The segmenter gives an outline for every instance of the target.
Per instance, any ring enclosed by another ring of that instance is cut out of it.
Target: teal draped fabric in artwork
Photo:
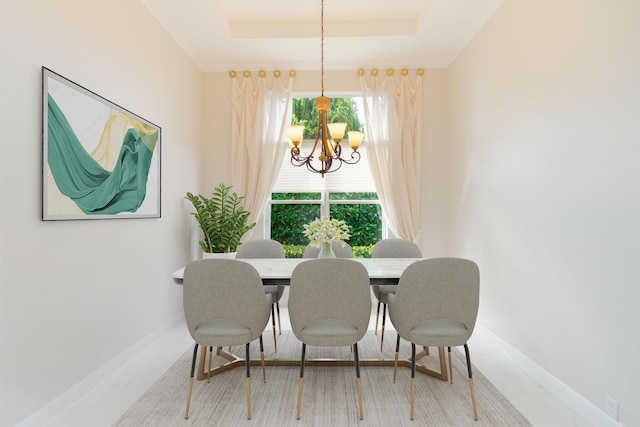
[[[117,160],[112,171],[106,170],[87,153],[54,99],[48,94],[48,163],[54,179],[61,193],[73,200],[85,214],[114,214],[122,212],[136,212],[146,197],[146,185],[154,149],[158,138],[158,131],[142,135],[134,128],[127,129]]]

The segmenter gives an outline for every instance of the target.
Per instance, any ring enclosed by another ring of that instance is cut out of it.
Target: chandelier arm
[[[301,158],[293,156],[291,158],[291,164],[296,167],[302,166],[303,165],[308,162],[308,158]]]
[[[340,161],[335,163],[338,165],[333,169],[329,169],[324,172],[325,174],[330,173],[332,173],[338,171],[342,166],[343,161],[339,159]]]
[[[340,158],[341,162],[344,163],[351,165],[355,164],[359,162],[361,156],[359,152],[357,151],[353,151],[351,154],[351,160]]]
[[[334,151],[332,157],[336,159],[341,159],[342,148],[339,142],[336,142],[336,144],[332,151]]]

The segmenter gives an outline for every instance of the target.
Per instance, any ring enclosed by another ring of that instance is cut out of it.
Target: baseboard
[[[494,348],[507,358],[552,394],[584,419],[587,420],[595,426],[608,427],[624,427],[622,424],[610,418],[604,411],[593,404],[567,385],[541,367],[515,348],[496,335],[487,328],[477,324],[476,329],[480,331],[484,340],[485,338],[489,345]]]
[[[98,386],[99,386],[129,363],[138,355],[145,350],[160,337],[181,321],[183,320],[184,316],[180,313],[134,345],[88,376],[65,392],[25,419],[14,427],[41,427],[46,426],[52,423]]]

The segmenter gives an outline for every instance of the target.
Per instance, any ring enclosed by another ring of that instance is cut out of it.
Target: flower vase
[[[334,252],[333,251],[331,242],[324,242],[318,255],[318,258],[334,258],[336,257]]]

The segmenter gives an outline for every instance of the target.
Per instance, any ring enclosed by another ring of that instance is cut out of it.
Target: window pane
[[[330,204],[330,216],[335,219],[344,220],[350,229],[351,237],[348,243],[352,246],[365,246],[372,245],[382,238],[382,217],[380,204]]]
[[[287,204],[273,204],[271,210],[271,238],[278,241],[284,245],[308,245],[308,240],[303,234],[303,225],[321,216],[321,206],[318,204],[297,204],[293,205]]]
[[[363,113],[359,112],[358,103],[352,96],[347,98],[331,98],[327,119],[327,123],[343,122],[347,123],[347,127],[346,131],[364,131],[364,125],[361,119]],[[316,110],[316,98],[293,98],[292,103],[292,124],[304,125],[304,139],[314,139],[318,125],[318,114]]]
[[[373,192],[340,192],[338,193],[329,193],[329,200],[378,200],[377,193]]]
[[[293,192],[291,193],[272,193],[272,200],[321,200],[321,193],[297,193]]]
[[[290,192],[343,191],[376,191],[368,164],[366,135],[363,144],[357,151],[361,157],[359,163],[348,165],[343,165],[338,173],[327,173],[323,179],[316,173],[309,172],[305,166],[295,167],[291,162],[291,155],[290,150],[286,150],[283,157],[280,172],[272,191],[284,193]],[[347,131],[355,130],[364,131],[364,118],[362,108],[362,99],[358,95],[344,98],[331,98],[328,116],[328,122],[347,122]],[[315,99],[293,98],[292,124],[301,124],[305,126],[305,138],[302,142],[301,151],[301,156],[309,156],[315,141],[315,135],[318,117],[315,107]],[[352,152],[346,139],[342,142],[343,156],[349,159]],[[317,168],[318,147],[316,147],[315,158]]]

